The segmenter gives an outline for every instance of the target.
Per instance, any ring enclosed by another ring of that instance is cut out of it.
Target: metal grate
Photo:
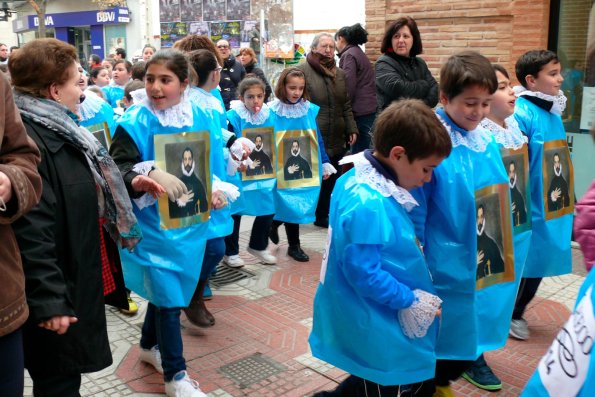
[[[219,368],[219,372],[225,375],[237,383],[240,388],[245,388],[286,370],[286,367],[268,357],[264,356],[257,352],[256,354],[249,356],[226,365]]]
[[[234,283],[240,280],[256,276],[256,274],[244,269],[236,268],[232,268],[223,264],[219,264],[216,269],[216,273],[210,277],[209,281],[213,286],[218,287]]]

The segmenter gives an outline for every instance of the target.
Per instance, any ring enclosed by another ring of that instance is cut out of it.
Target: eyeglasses
[[[230,47],[227,45],[218,45],[217,48],[222,49],[227,49]]]

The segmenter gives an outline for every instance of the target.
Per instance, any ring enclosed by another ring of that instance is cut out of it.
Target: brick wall
[[[549,0],[494,0],[490,1],[476,0],[461,1],[457,0],[429,0],[409,1],[387,0],[366,0],[366,28],[369,33],[369,42],[366,46],[366,53],[373,62],[380,54],[380,46],[386,25],[402,16],[410,16],[416,20],[422,37],[424,53],[420,56],[426,60],[434,76],[438,77],[440,66],[449,56],[463,50],[477,50],[494,62],[502,64],[514,76],[514,63],[521,54],[531,49],[546,48],[549,22]]]

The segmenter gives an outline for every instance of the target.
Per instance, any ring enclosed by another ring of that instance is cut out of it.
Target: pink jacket
[[[580,244],[582,252],[583,252],[587,269],[590,270],[595,264],[595,182],[594,180],[590,187],[582,198],[577,203],[575,207],[576,213],[574,224],[574,236],[576,241]]]

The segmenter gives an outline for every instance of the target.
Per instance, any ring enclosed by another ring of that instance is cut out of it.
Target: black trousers
[[[455,380],[459,378],[475,361],[457,360],[446,360],[438,359],[436,363],[436,367],[435,386],[448,386],[450,382]]]
[[[315,213],[316,219],[324,219],[329,217],[331,195],[337,180],[341,175],[341,168],[338,163],[344,156],[344,154],[329,157],[330,163],[336,168],[338,172],[336,174],[332,174],[328,179],[322,181],[320,193]]]
[[[290,223],[274,220],[272,226],[273,228],[277,228],[284,223],[289,246],[293,246],[300,245],[299,230],[299,224]]]
[[[24,357],[22,335],[22,330],[19,329],[11,333],[0,337],[0,395],[7,397],[22,397],[24,389]]]
[[[395,397],[399,395],[402,397],[432,397],[435,391],[435,387],[432,380],[408,385],[383,386],[379,384],[351,375],[339,384],[335,390],[316,393],[313,397]]]
[[[46,376],[48,375],[30,374],[33,381],[33,393],[34,397],[80,397],[79,391],[81,384],[81,374],[61,375],[54,375]]]
[[[267,249],[270,229],[274,215],[264,215],[255,217],[251,232],[249,243],[249,247],[256,250],[261,251]],[[230,256],[239,254],[239,233],[241,221],[241,215],[232,215],[234,222],[233,232],[229,236],[225,237],[225,255]]]
[[[515,306],[513,310],[512,319],[519,320],[521,319],[528,305],[532,300],[535,296],[541,282],[543,278],[522,278],[519,287],[519,289],[515,303]]]

